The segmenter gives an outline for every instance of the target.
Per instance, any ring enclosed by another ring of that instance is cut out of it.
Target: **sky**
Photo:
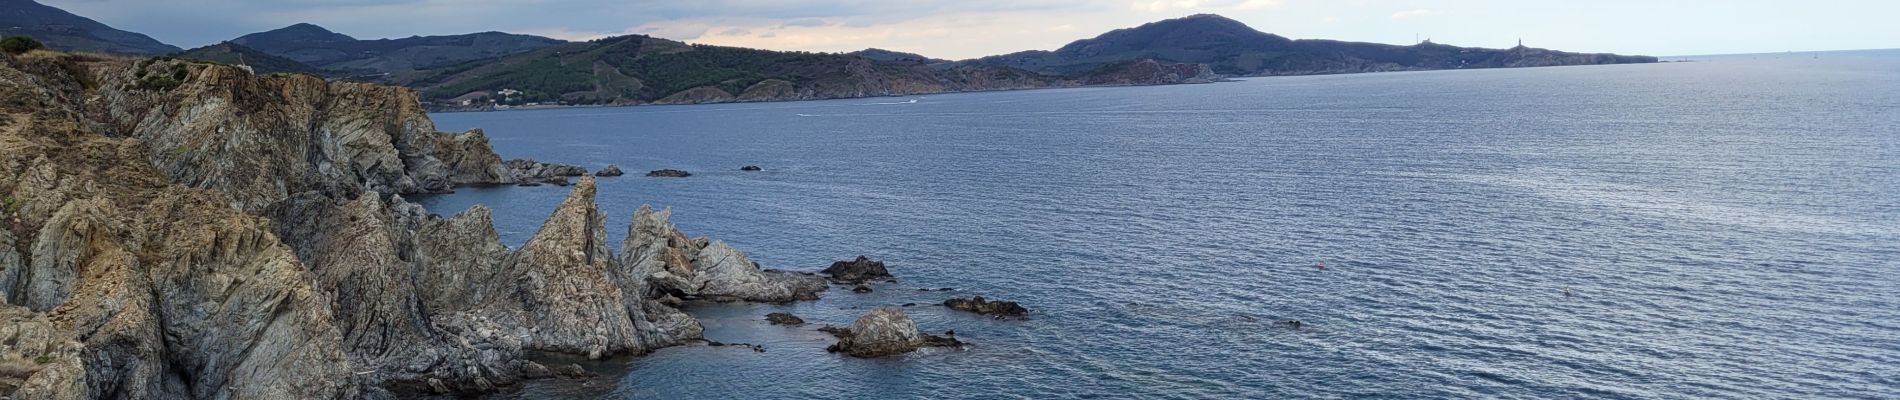
[[[123,29],[147,34],[170,44],[190,48],[305,21],[362,39],[499,31],[580,40],[635,33],[699,43],[785,50],[840,52],[875,47],[955,60],[1027,50],[1048,50],[1110,30],[1199,13],[1221,14],[1263,31],[1297,39],[1325,39],[1408,44],[1419,38],[1461,46],[1510,47],[1521,38],[1525,45],[1562,50],[1663,56],[1858,49],[1900,48],[1900,0],[1574,0],[830,0],[124,0],[40,0],[44,3]]]

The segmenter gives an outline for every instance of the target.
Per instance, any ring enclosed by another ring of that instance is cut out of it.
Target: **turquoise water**
[[[1271,78],[1207,85],[972,93],[901,98],[758,104],[575,109],[436,115],[442,129],[485,128],[504,157],[625,168],[629,176],[602,179],[600,200],[616,238],[640,203],[672,207],[681,230],[727,241],[770,268],[811,270],[862,254],[887,261],[901,281],[862,295],[835,288],[820,301],[785,305],[703,305],[691,307],[714,340],[763,344],[764,354],[736,347],[686,346],[594,365],[604,376],[591,382],[542,381],[500,398],[1210,398],[1349,397],[1456,398],[1900,398],[1900,62],[1888,52],[1820,57],[1727,57],[1689,63]],[[873,306],[905,304],[926,331],[954,330],[972,346],[877,360],[852,359],[824,352],[831,339],[812,327],[846,324]],[[434,213],[452,214],[478,202],[492,206],[506,242],[518,246],[567,193],[560,187],[498,187],[421,199]],[[1034,311],[1028,321],[996,321],[929,305],[970,293],[1019,301]],[[816,323],[800,328],[769,326],[763,315],[786,310]],[[645,178],[641,171],[685,168],[691,179]],[[1297,331],[1274,322],[1303,320]]]

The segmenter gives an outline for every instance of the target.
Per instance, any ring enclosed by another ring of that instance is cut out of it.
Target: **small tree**
[[[18,55],[34,50],[46,48],[42,43],[30,37],[22,36],[11,36],[0,40],[0,50],[9,54]]]

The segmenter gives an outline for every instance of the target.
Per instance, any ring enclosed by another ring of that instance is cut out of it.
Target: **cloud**
[[[1445,12],[1429,9],[1414,9],[1394,13],[1390,18],[1394,20],[1403,20],[1421,18],[1441,15]]]

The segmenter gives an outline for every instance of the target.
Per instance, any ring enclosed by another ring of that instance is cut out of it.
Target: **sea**
[[[626,169],[628,176],[599,179],[599,201],[616,244],[640,205],[668,208],[684,233],[726,241],[768,268],[809,271],[862,255],[883,261],[898,279],[862,295],[836,286],[820,300],[790,304],[694,304],[685,308],[704,323],[708,339],[763,347],[684,345],[644,355],[583,363],[597,379],[533,381],[494,398],[937,399],[1580,398],[1631,399],[1900,398],[1900,50],[1687,57],[1651,64],[1255,78],[1201,85],[1057,89],[778,103],[582,108],[434,115],[440,130],[484,129],[503,157]],[[927,332],[955,331],[965,348],[935,348],[878,360],[826,353],[833,339],[815,327],[840,325],[882,306],[900,306]],[[507,245],[518,246],[532,236],[570,188],[503,186],[412,199],[445,216],[485,203]],[[999,320],[943,308],[944,299],[976,295],[1019,302],[1032,311],[1026,320]],[[763,318],[788,311],[812,324],[774,327]],[[645,178],[656,169],[687,169],[689,178]]]

